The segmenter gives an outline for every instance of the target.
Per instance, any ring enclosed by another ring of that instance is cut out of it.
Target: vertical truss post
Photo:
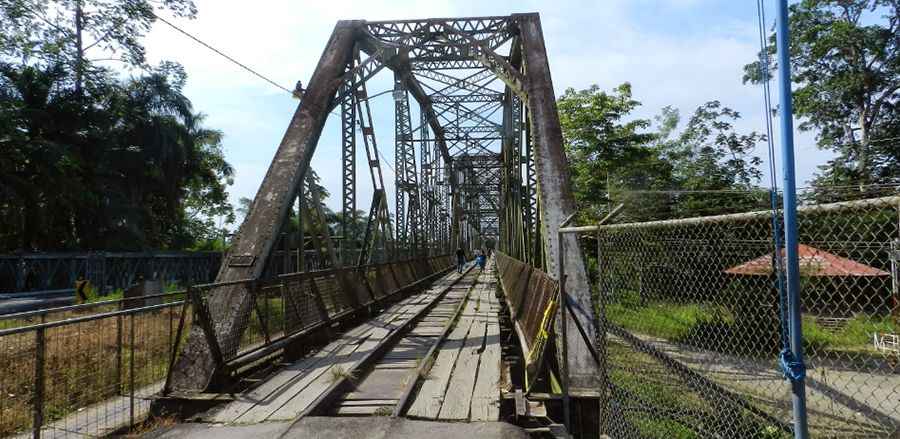
[[[356,134],[355,136],[357,106],[355,101],[356,95],[348,90],[341,102],[342,174],[342,207],[341,230],[342,235],[341,246],[341,256],[346,263],[350,261],[350,253],[353,249],[356,238],[354,228],[356,221]],[[353,85],[345,83],[343,87],[348,88]]]
[[[420,127],[419,132],[421,171],[420,202],[421,200],[421,231],[420,235],[421,239],[423,256],[428,256],[432,253],[434,219],[433,210],[434,206],[433,187],[433,166],[435,161],[431,153],[431,145],[428,140],[427,118],[424,109],[420,107]]]
[[[221,282],[260,277],[266,265],[266,258],[271,254],[300,184],[312,157],[332,100],[340,84],[339,78],[344,74],[361,22],[341,21],[337,25],[309,82],[308,87],[296,111],[256,196],[250,211],[235,238],[215,281]],[[191,330],[173,371],[171,383],[173,389],[185,391],[205,390],[219,371],[208,342],[198,325]],[[224,355],[231,356],[237,352],[240,337],[246,327],[251,309],[251,298],[238,287],[225,287],[212,292],[209,299],[210,308],[216,311],[211,317],[220,340],[229,340],[222,348]]]
[[[419,195],[418,172],[416,165],[415,152],[408,95],[405,83],[405,79],[401,73],[395,72],[394,98],[395,102],[395,142],[396,194],[397,241],[406,244],[406,257],[412,257],[418,252],[419,240]]]
[[[560,319],[556,319],[556,334],[575,334],[566,340],[557,340],[558,347],[566,343],[567,359],[557,358],[557,364],[568,362],[568,382],[573,392],[597,390],[600,371],[591,354],[591,347],[578,335],[578,321],[592,341],[597,337],[595,317],[592,311],[590,288],[577,237],[569,233],[561,238],[558,234],[559,226],[575,212],[575,201],[569,184],[570,179],[568,165],[564,152],[562,134],[553,91],[548,60],[539,18],[537,14],[516,14],[515,18],[519,26],[527,85],[528,105],[532,123],[531,130],[535,143],[533,148],[538,185],[541,228],[545,252],[544,257],[547,273],[557,273],[560,263],[565,260],[566,278],[560,280],[569,293],[567,301],[571,301],[572,312],[563,332]],[[560,252],[560,239],[565,239],[565,244]],[[562,349],[557,349],[558,356]]]

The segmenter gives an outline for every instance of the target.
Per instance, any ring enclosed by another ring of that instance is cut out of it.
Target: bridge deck
[[[499,420],[500,348],[498,314],[499,304],[494,295],[496,280],[490,267],[480,274],[476,268],[464,275],[452,273],[441,278],[425,291],[398,302],[373,319],[350,330],[312,355],[286,367],[255,388],[228,404],[207,414],[204,419],[208,422],[238,424],[293,420],[314,413],[351,416],[390,415],[396,411],[405,394],[409,393],[408,416],[423,419],[493,421]],[[343,378],[351,384],[345,391],[338,391],[332,399],[326,397]]]

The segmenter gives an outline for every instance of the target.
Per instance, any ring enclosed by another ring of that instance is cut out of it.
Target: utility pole
[[[784,352],[782,356],[783,366],[795,366],[796,370],[789,371],[792,394],[792,402],[794,418],[794,435],[796,439],[808,439],[805,390],[805,370],[804,370],[800,304],[800,275],[798,255],[798,236],[796,186],[793,135],[791,77],[790,68],[788,8],[787,0],[779,0],[777,5],[776,42],[777,46],[780,116],[780,129],[783,169],[784,220],[788,307],[788,312],[791,358],[787,358]]]

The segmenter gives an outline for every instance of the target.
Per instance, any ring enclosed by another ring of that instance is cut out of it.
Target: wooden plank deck
[[[495,296],[496,280],[494,270],[489,266],[482,274],[476,286],[469,293],[465,309],[450,334],[440,347],[433,364],[405,415],[414,418],[454,421],[499,421],[501,352],[499,318],[500,306]]]
[[[314,355],[292,364],[268,379],[261,385],[207,416],[205,421],[221,423],[252,423],[282,419],[293,419],[304,410],[341,375],[352,369],[363,355],[396,328],[410,319],[441,291],[459,277],[455,272],[439,280],[425,292],[407,298],[393,305],[377,317],[354,328],[323,348]]]
[[[424,419],[463,421],[499,421],[501,350],[499,336],[499,304],[495,297],[496,277],[489,267],[476,278],[470,277],[450,287],[460,276],[455,273],[446,276],[426,291],[396,303],[377,317],[350,330],[312,355],[286,367],[255,388],[205,417],[204,421],[229,424],[247,424],[298,419],[343,377],[351,377],[352,386],[325,407],[331,415],[346,416],[389,415],[403,399],[407,388],[414,389],[405,416]],[[391,334],[433,304],[407,332],[399,335],[375,362],[360,370],[361,361]],[[420,376],[420,366],[430,359],[426,364]],[[432,303],[445,291],[438,303]],[[433,350],[433,357],[425,358]]]

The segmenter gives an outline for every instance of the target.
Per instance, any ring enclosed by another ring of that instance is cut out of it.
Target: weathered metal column
[[[564,258],[566,271],[565,288],[572,300],[572,312],[564,332],[568,334],[567,359],[557,358],[558,364],[568,361],[569,377],[569,387],[573,395],[594,394],[598,386],[598,368],[585,341],[581,338],[574,319],[578,320],[591,339],[595,339],[597,334],[592,308],[590,287],[577,238],[571,235],[562,236],[566,241],[562,254],[557,256],[559,241],[558,229],[564,220],[575,212],[574,197],[571,190],[568,163],[564,152],[563,141],[543,36],[538,14],[522,14],[513,16],[519,25],[522,43],[529,111],[531,118],[531,130],[535,143],[532,147],[534,153],[544,258],[547,266],[546,272],[553,275],[557,274],[559,258]],[[555,320],[557,337],[564,333],[560,318]],[[562,339],[556,343],[562,346]],[[557,349],[558,356],[563,349]]]
[[[256,196],[250,212],[235,237],[232,247],[223,263],[216,280],[220,282],[259,277],[270,254],[308,167],[327,116],[331,101],[342,81],[341,77],[351,56],[355,36],[361,21],[342,21],[337,24],[329,41]],[[216,365],[202,330],[199,326],[194,326],[171,375],[172,388],[179,391],[200,391],[207,388],[216,372]],[[217,313],[211,316],[222,348],[227,355],[235,353],[251,309],[251,298],[239,288],[220,288],[209,297],[210,308]]]

